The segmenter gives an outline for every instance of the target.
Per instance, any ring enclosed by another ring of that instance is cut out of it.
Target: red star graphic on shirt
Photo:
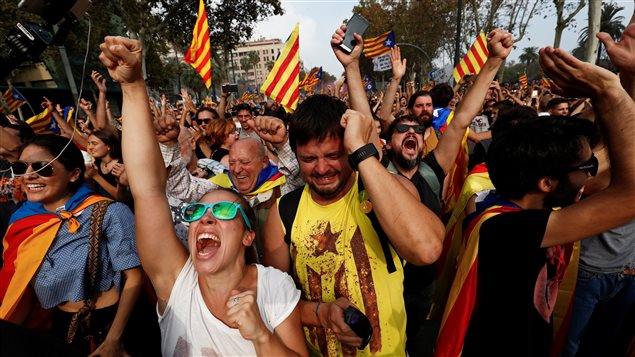
[[[321,234],[312,235],[311,237],[317,241],[317,245],[313,254],[315,257],[322,256],[327,250],[335,254],[338,254],[336,244],[337,240],[341,234],[341,232],[333,232],[329,221],[324,230]]]

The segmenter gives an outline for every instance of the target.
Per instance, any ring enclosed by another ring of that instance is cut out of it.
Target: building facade
[[[279,52],[284,48],[284,43],[279,39],[272,39],[268,40],[262,39],[261,40],[243,43],[233,51],[231,59],[233,68],[229,75],[235,78],[235,83],[243,83],[250,87],[260,87],[269,73],[269,65],[275,62]],[[255,52],[257,56],[258,62],[254,62],[245,67],[247,60],[250,56],[250,52]]]

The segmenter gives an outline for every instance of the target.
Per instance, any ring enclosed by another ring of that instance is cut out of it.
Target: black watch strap
[[[348,156],[348,161],[353,170],[357,170],[359,163],[368,158],[373,156],[379,159],[379,154],[376,148],[372,143],[369,143],[359,148]]]

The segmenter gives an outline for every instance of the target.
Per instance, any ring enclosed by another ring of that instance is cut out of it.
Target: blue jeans
[[[624,322],[629,310],[635,307],[635,276],[618,273],[605,274],[589,272],[580,267],[578,275],[569,329],[561,357],[586,356],[599,356],[606,355],[607,351],[612,344],[614,337]]]

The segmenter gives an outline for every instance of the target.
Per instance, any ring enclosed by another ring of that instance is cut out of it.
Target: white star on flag
[[[391,47],[392,41],[391,43],[390,39],[388,39],[384,42],[384,46],[389,47]]]

